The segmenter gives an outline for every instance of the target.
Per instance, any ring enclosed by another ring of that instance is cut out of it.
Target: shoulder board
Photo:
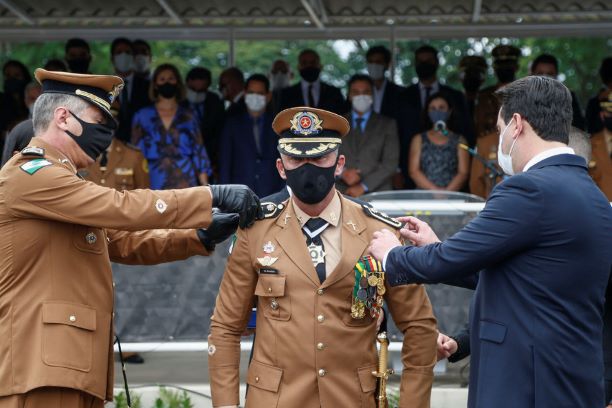
[[[21,154],[25,156],[31,156],[44,157],[46,151],[42,148],[31,146],[29,146],[21,150]]]
[[[21,165],[20,167],[22,170],[30,175],[32,175],[42,168],[49,166],[53,165],[52,164],[51,162],[45,159],[35,159],[27,162]]]
[[[137,146],[127,142],[125,142],[126,147],[140,152],[142,150]]]
[[[266,202],[260,203],[263,210],[264,215],[264,219],[266,219],[275,218],[279,216],[282,211],[286,206],[286,202],[285,202],[278,204],[271,202]]]
[[[390,217],[386,214],[376,210],[372,207],[368,205],[362,205],[362,210],[363,208],[364,213],[370,217],[377,219],[393,227],[394,228],[399,229],[402,227],[402,223]]]

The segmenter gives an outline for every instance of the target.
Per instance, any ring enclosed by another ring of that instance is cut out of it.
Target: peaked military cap
[[[50,71],[39,68],[35,72],[35,77],[42,87],[42,93],[59,93],[77,96],[102,110],[102,111],[109,120],[109,124],[117,124],[111,111],[111,106],[123,88],[124,84],[123,80],[119,77],[110,75],[97,75]]]
[[[311,158],[320,157],[338,149],[344,136],[349,132],[350,126],[347,120],[341,116],[325,110],[307,107],[294,107],[282,111],[275,118],[272,124],[272,129],[280,136],[278,147],[279,152],[289,156],[301,158]]]
[[[459,70],[464,71],[470,69],[475,69],[483,72],[487,70],[487,63],[484,57],[480,56],[465,56],[460,60],[459,65]]]

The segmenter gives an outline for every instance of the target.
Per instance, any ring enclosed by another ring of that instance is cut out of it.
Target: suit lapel
[[[290,202],[287,202],[287,208],[278,218],[276,224],[282,228],[276,239],[287,255],[291,260],[313,283],[317,288],[321,285],[317,274],[307,250],[304,236],[300,227],[299,222],[292,210]]]
[[[332,285],[341,280],[348,274],[352,272],[355,265],[368,246],[368,241],[360,234],[366,229],[366,225],[362,217],[354,207],[346,204],[346,199],[341,196],[342,206],[342,255],[340,261],[334,270],[325,281],[322,286],[324,288]]]

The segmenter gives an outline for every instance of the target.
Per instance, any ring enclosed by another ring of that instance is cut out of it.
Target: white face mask
[[[135,71],[139,73],[144,73],[150,70],[150,57],[146,55],[141,54],[134,56]]]
[[[352,97],[351,101],[353,109],[354,110],[360,113],[364,113],[370,110],[373,103],[373,99],[371,95],[357,95]]]
[[[134,67],[134,59],[133,55],[126,53],[120,53],[113,56],[113,62],[115,67],[117,71],[123,73],[131,71]]]
[[[269,77],[270,81],[271,89],[272,91],[285,88],[290,85],[290,73],[276,72],[278,73],[271,73]]]
[[[252,93],[247,93],[245,97],[245,102],[249,111],[254,112],[260,112],[265,109],[267,103],[265,94],[263,95]]]
[[[194,103],[200,103],[204,101],[206,97],[206,92],[197,92],[189,88],[187,88],[186,93],[186,97],[189,102]]]
[[[500,135],[499,140],[497,157],[498,163],[501,168],[505,174],[510,175],[514,175],[514,172],[512,164],[512,160],[511,155],[516,142],[518,138],[515,138],[507,154],[503,153],[502,147],[503,143],[503,139],[504,135],[508,129],[514,118],[513,117],[509,123],[506,126]]]
[[[374,63],[368,63],[367,66],[367,70],[370,77],[374,80],[379,80],[384,78],[385,68],[385,66],[380,64]]]

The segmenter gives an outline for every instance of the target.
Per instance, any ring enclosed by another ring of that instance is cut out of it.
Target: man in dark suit
[[[348,95],[352,106],[351,111],[346,117],[351,125],[351,130],[343,139],[340,151],[346,158],[345,167],[335,186],[343,193],[353,197],[358,197],[369,192],[392,190],[392,178],[395,173],[399,158],[399,142],[395,120],[372,111],[374,83],[368,75],[356,74],[349,81],[348,86],[349,90]]]
[[[149,97],[149,92],[150,80],[145,77],[135,75],[134,51],[132,43],[129,39],[120,37],[113,40],[110,50],[110,55],[115,71],[116,75],[122,78],[124,82],[124,87],[119,95],[120,107],[118,120],[119,126],[116,133],[116,137],[123,142],[129,142],[131,139],[131,131],[132,119],[135,113],[142,108],[152,103]]]
[[[605,382],[606,402],[608,402],[608,408],[612,408],[612,281],[609,281],[607,286],[604,319],[604,335],[603,339],[605,375],[604,378]]]
[[[426,223],[410,218],[400,219],[410,223],[401,231],[404,238],[424,247],[402,247],[396,237],[387,231],[377,232],[370,246],[371,253],[383,262],[390,285],[444,282],[472,276],[480,270],[470,316],[471,360],[469,407],[604,407],[603,377],[604,373],[602,346],[604,295],[609,281],[612,262],[612,209],[607,199],[590,178],[584,159],[575,155],[567,145],[572,116],[571,93],[562,83],[546,77],[529,76],[518,80],[497,91],[502,101],[497,124],[501,139],[498,157],[503,171],[511,176],[496,186],[481,213],[463,229],[444,242],[440,242]]]
[[[345,101],[339,89],[331,85],[325,83],[320,79],[320,75],[322,67],[319,54],[315,51],[311,49],[306,49],[301,51],[298,57],[298,68],[301,78],[300,82],[283,90],[280,96],[279,111],[292,107],[301,106],[305,106],[314,107],[334,112],[341,115],[345,109]]]
[[[382,45],[377,45],[368,49],[366,53],[367,69],[369,75],[372,79],[374,84],[374,91],[373,95],[374,99],[373,110],[375,112],[397,120],[400,113],[399,97],[401,93],[405,91],[405,88],[394,83],[392,79],[386,76],[391,62],[391,51],[386,47]]]
[[[415,69],[419,80],[416,84],[409,86],[400,98],[400,108],[398,125],[401,133],[400,156],[400,166],[406,182],[405,187],[410,188],[415,187],[408,174],[408,153],[412,137],[423,130],[421,122],[421,117],[427,97],[441,91],[450,97],[458,118],[456,132],[465,137],[469,144],[473,145],[474,133],[470,123],[466,101],[464,95],[459,91],[449,86],[439,83],[437,76],[437,70],[439,66],[438,51],[431,46],[423,45],[416,50],[414,56]]]
[[[200,129],[206,149],[212,164],[215,175],[218,173],[218,155],[220,139],[224,121],[225,112],[223,103],[216,93],[208,91],[211,83],[211,72],[207,68],[201,67],[194,67],[188,73],[186,77],[186,100],[185,104],[190,108],[200,125]]]
[[[238,67],[229,67],[220,74],[219,81],[219,89],[225,101],[229,102],[229,105],[226,110],[227,115],[242,114],[246,112],[246,108],[244,99],[245,87],[244,74]]]
[[[276,169],[276,160],[280,157],[277,149],[278,137],[271,127],[273,117],[267,108],[271,98],[268,78],[261,74],[254,74],[247,80],[245,98],[246,111],[242,113],[228,116],[223,130],[219,160],[220,166],[219,182],[230,184],[246,184],[261,197],[277,192],[285,185]]]

